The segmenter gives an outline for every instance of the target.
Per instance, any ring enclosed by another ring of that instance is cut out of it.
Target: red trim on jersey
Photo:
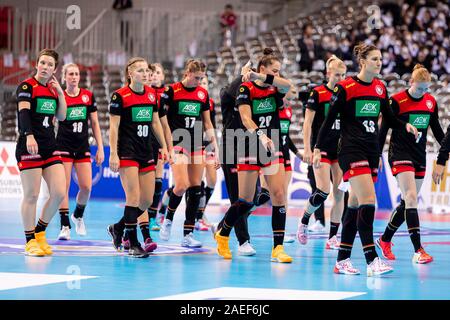
[[[74,163],[91,163],[91,158],[89,157],[85,157],[87,158],[76,159],[75,158]]]
[[[286,106],[282,109],[279,109],[279,116],[280,120],[287,120],[291,121],[292,115],[292,107],[290,106]]]
[[[435,98],[431,95],[429,93],[425,93],[423,97],[419,101],[411,99],[411,98],[407,92],[407,90],[405,90],[393,95],[391,98],[396,101],[399,107],[399,114],[411,112],[424,111],[430,113],[434,112],[437,104]]]
[[[374,78],[370,85],[364,85],[358,82],[354,79],[352,77],[348,77],[348,78],[337,83],[343,87],[346,93],[346,99],[347,101],[351,100],[355,98],[364,97],[371,97],[381,99],[387,99],[387,91],[385,86],[378,78]]]
[[[92,96],[93,96],[92,92],[86,89],[80,87],[80,91],[78,95],[74,97],[68,95],[66,91],[64,89],[64,94],[67,106],[68,107],[75,105],[84,105],[88,107],[91,107],[93,102]]]
[[[262,88],[256,86],[250,81],[248,82],[242,83],[241,85],[246,87],[249,89],[250,93],[250,98],[251,100],[256,99],[260,99],[268,97],[272,95],[275,95],[278,91],[276,87],[272,86],[270,86]]]
[[[291,165],[287,165],[289,166],[285,166],[285,172],[289,172],[293,170],[292,169]]]
[[[27,161],[28,160],[18,162],[18,166],[20,171],[22,170],[38,168],[41,168],[55,161],[62,161],[61,157],[59,155],[57,156],[51,157],[45,160]]]
[[[40,84],[34,77],[32,77],[23,81],[30,85],[32,88],[32,99],[36,98],[37,97],[51,97],[55,99],[56,100],[58,100],[58,95],[56,91],[48,86],[48,84],[44,85]]]
[[[74,161],[74,159],[72,158],[62,156],[61,158],[64,163],[73,163]]]
[[[140,173],[145,172],[149,172],[154,171],[156,170],[156,166],[155,165],[151,165],[149,166],[144,168],[140,168],[138,172]]]
[[[173,99],[174,101],[183,100],[198,101],[204,103],[208,102],[207,101],[208,93],[203,87],[199,86],[196,87],[194,91],[189,91],[183,86],[181,82],[178,82],[171,85],[174,94]]]
[[[236,172],[243,171],[259,171],[260,169],[260,167],[256,165],[244,164],[237,164]]]
[[[318,96],[318,102],[319,104],[329,102],[331,99],[332,95],[332,91],[330,91],[325,85],[321,85],[312,89],[317,92]]]
[[[210,111],[212,112],[216,111],[214,110],[215,108],[215,104],[213,99],[211,98],[209,99],[210,107]]]
[[[343,178],[344,181],[348,181],[350,178],[361,175],[368,174],[372,175],[372,169],[371,171],[370,167],[359,167],[351,169],[344,173]]]
[[[157,110],[158,106],[157,99],[157,95],[155,89],[144,84],[144,93],[140,94],[133,92],[129,86],[125,86],[115,91],[120,96],[122,100],[122,104],[123,108],[127,108],[136,105],[153,105],[154,109],[153,111]]]
[[[120,160],[120,167],[139,167],[139,163],[137,161],[131,160]]]

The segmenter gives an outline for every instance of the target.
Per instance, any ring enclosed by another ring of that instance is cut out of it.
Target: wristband
[[[26,108],[19,110],[19,126],[20,134],[24,136],[32,135],[33,134],[32,130],[31,119],[31,110]]]
[[[274,76],[269,74],[267,74],[266,76],[266,80],[265,78],[264,83],[271,85],[272,85],[274,80]]]
[[[257,136],[260,137],[265,133],[260,129],[259,128],[255,131]]]

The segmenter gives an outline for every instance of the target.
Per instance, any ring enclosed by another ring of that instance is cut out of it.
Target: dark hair
[[[230,4],[226,4],[225,7],[225,9],[233,9],[233,6]]]
[[[198,71],[205,72],[206,70],[206,65],[202,62],[200,60],[190,59],[186,62],[185,70],[185,74],[189,72],[200,72]]]
[[[361,42],[353,48],[353,53],[356,57],[359,64],[361,66],[360,61],[364,59],[367,59],[368,54],[372,51],[379,50],[375,45],[363,43],[364,42]]]
[[[259,72],[260,72],[261,65],[262,66],[267,67],[273,63],[273,61],[277,61],[280,62],[280,59],[274,54],[274,50],[270,48],[265,48],[263,51],[263,55],[260,57],[258,62],[256,71]]]
[[[49,56],[54,58],[55,62],[55,69],[57,68],[59,61],[59,55],[56,51],[52,49],[47,49],[47,48],[40,51],[37,58],[36,63],[37,64],[42,56]]]

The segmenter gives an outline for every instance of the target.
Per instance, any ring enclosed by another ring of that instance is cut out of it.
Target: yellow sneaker
[[[272,249],[271,261],[275,262],[286,263],[290,263],[293,261],[292,257],[291,257],[285,253],[284,248],[282,245],[277,245],[276,247]]]
[[[232,254],[229,248],[229,237],[222,236],[220,235],[220,231],[218,231],[215,235],[215,239],[217,242],[217,251],[218,255],[223,257],[225,259],[232,259]]]
[[[45,231],[41,231],[43,232],[35,233],[35,237],[38,244],[41,249],[46,255],[50,255],[53,253],[51,248],[46,239],[46,235]]]
[[[25,255],[30,256],[34,256],[38,257],[45,256],[45,253],[40,247],[35,238],[26,243],[25,250]]]

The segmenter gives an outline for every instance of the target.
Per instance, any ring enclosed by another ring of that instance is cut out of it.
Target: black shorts
[[[371,174],[374,182],[377,180],[378,170],[380,158],[379,154],[367,154],[361,151],[359,152],[340,152],[338,160],[339,164],[343,172],[343,179],[346,183],[350,178],[357,176],[365,174]]]
[[[282,150],[276,150],[273,152],[268,152],[261,143],[259,139],[257,139],[257,142],[251,141],[250,142],[246,139],[239,148],[238,144],[237,167],[237,171],[249,171],[260,170],[261,168],[268,167],[274,164],[280,163],[284,163],[283,153]]]
[[[204,155],[204,152],[205,148],[202,143],[199,144],[195,141],[185,141],[181,140],[183,141],[173,141],[173,148],[175,153],[178,154],[183,154],[189,157],[195,156],[198,155]]]
[[[289,147],[286,145],[282,147],[283,151],[283,156],[285,171],[292,171],[291,160]]]
[[[141,158],[137,158],[133,156],[119,155],[120,163],[120,167],[136,167],[139,169],[139,173],[144,172],[156,171],[156,166],[155,161],[152,154],[150,158],[145,159]]]
[[[389,157],[389,163],[393,177],[400,173],[405,172],[415,172],[415,179],[422,179],[425,177],[426,169],[426,162],[419,162],[415,161],[406,155],[398,155]]]
[[[331,165],[331,164],[339,162],[338,161],[338,156],[337,149],[331,150],[332,149],[328,150],[324,149],[325,150],[321,150],[321,163],[327,163]]]
[[[15,154],[18,165],[19,170],[21,171],[29,169],[33,169],[40,168],[44,169],[55,164],[62,164],[62,160],[58,150],[56,150],[56,147],[48,149],[39,148],[38,144],[38,154],[32,155],[27,151],[26,144],[26,139],[20,138],[16,146],[16,150]]]
[[[162,160],[161,147],[159,143],[155,140],[153,140],[152,143],[152,152],[153,158],[155,161],[155,165],[157,164],[159,160]]]
[[[91,155],[89,145],[88,147],[78,148],[78,150],[74,150],[63,146],[58,146],[57,148],[60,153],[63,162],[83,163],[84,162],[91,163]]]

